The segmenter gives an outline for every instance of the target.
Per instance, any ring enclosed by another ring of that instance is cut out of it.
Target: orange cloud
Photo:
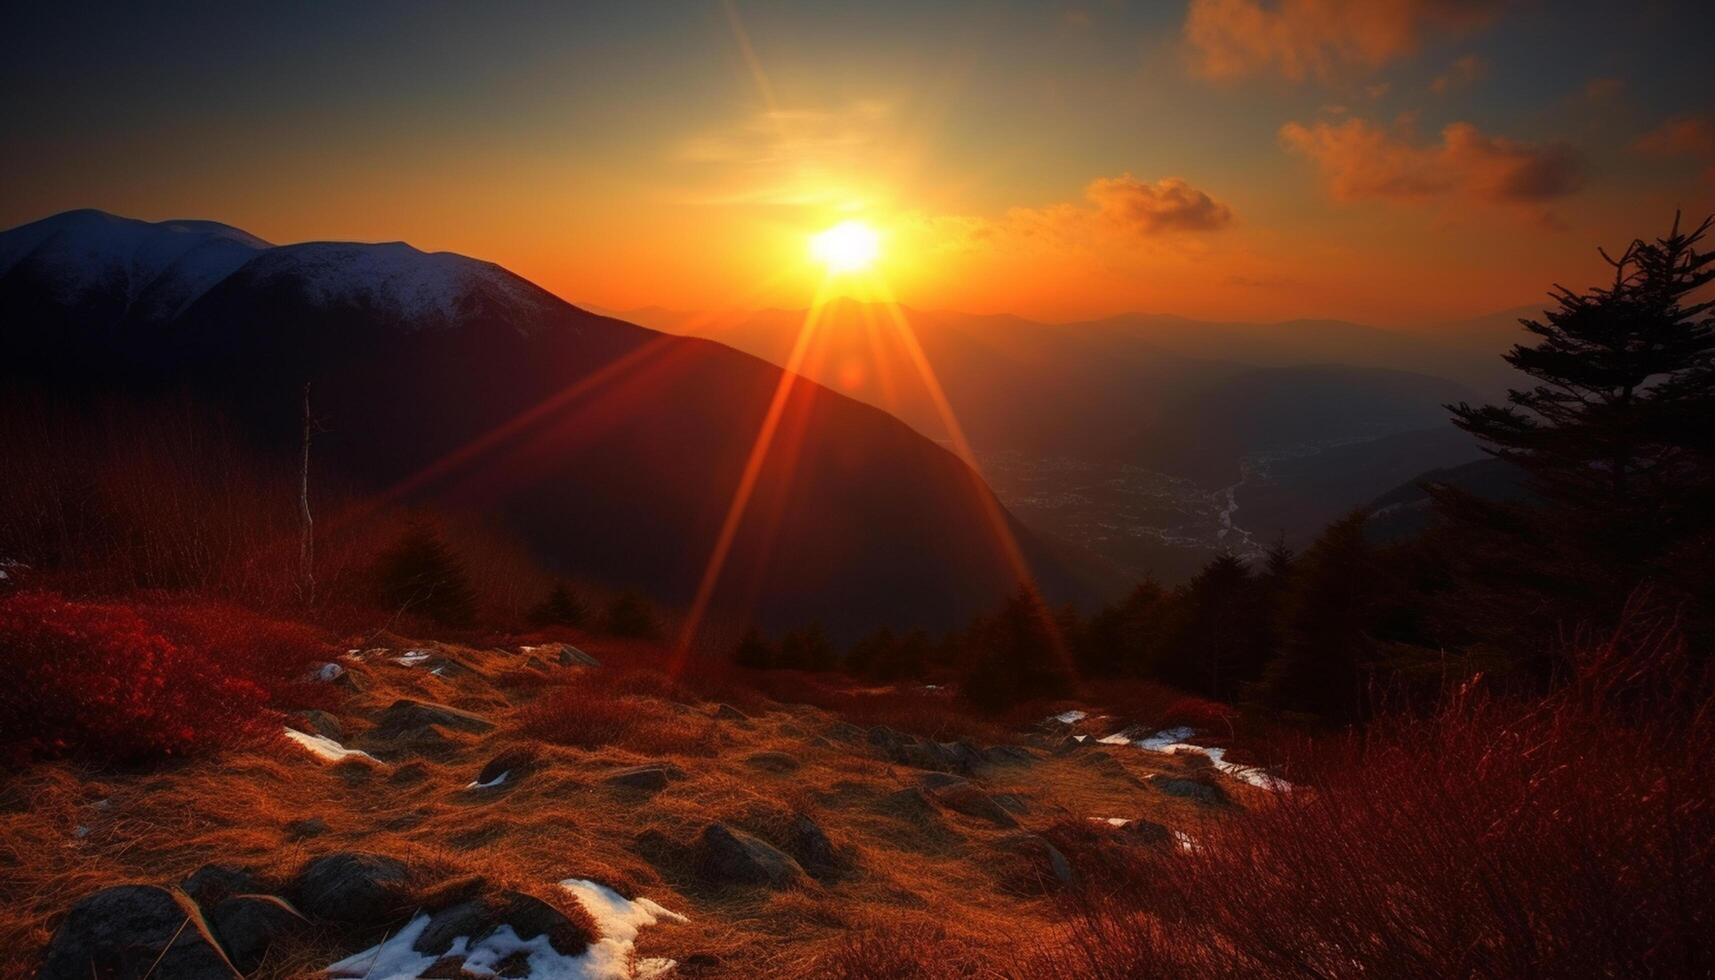
[[[1636,151],[1654,156],[1715,156],[1715,124],[1707,118],[1696,116],[1682,116],[1668,121],[1638,138],[1633,145]]]
[[[1577,153],[1567,144],[1536,145],[1485,135],[1470,123],[1454,123],[1443,128],[1439,145],[1417,145],[1401,132],[1390,132],[1357,118],[1339,124],[1319,123],[1309,127],[1293,122],[1283,126],[1279,135],[1287,148],[1316,162],[1334,199],[1349,201],[1373,198],[1407,201],[1454,197],[1486,203],[1531,203],[1561,197],[1576,191],[1583,182],[1583,165]]]
[[[1099,178],[1086,185],[1085,196],[1095,207],[1102,218],[1120,229],[1140,235],[1151,235],[1172,231],[1212,231],[1230,224],[1233,216],[1230,208],[1179,178],[1166,178],[1151,184],[1125,173],[1117,177]]]
[[[1310,78],[1326,79],[1350,68],[1374,69],[1414,51],[1425,32],[1467,29],[1490,21],[1504,0],[1285,0],[1273,5],[1260,0],[1191,0],[1184,33],[1193,51],[1196,69],[1206,77],[1228,80],[1273,71],[1295,82]]]

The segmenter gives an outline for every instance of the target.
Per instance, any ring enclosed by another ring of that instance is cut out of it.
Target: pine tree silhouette
[[[462,564],[436,531],[426,523],[418,522],[413,524],[396,544],[382,555],[378,563],[377,578],[383,602],[390,607],[424,616],[438,623],[453,626],[469,625],[475,618],[475,594]]]
[[[654,640],[660,638],[660,625],[654,609],[647,600],[632,591],[615,596],[608,604],[604,612],[602,624],[603,631],[614,636],[637,639]]]
[[[539,625],[551,625],[577,627],[583,626],[588,618],[588,609],[580,597],[564,582],[557,582],[543,602],[533,609],[530,617],[532,622]]]

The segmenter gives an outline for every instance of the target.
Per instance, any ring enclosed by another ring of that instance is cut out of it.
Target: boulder
[[[296,883],[297,907],[309,916],[340,922],[365,925],[377,924],[410,910],[403,907],[408,894],[409,875],[405,866],[397,860],[383,856],[360,853],[342,852],[314,859],[301,870]]]
[[[344,742],[343,729],[338,719],[328,712],[320,709],[306,709],[295,713],[296,718],[301,722],[300,728],[311,733],[339,742]]]
[[[308,922],[296,909],[283,899],[273,895],[241,894],[228,898],[214,906],[207,918],[212,931],[221,943],[234,966],[246,974],[258,968],[269,949],[282,939],[301,932],[308,928]]]
[[[493,723],[479,715],[441,704],[399,698],[376,718],[377,723],[373,734],[382,738],[393,738],[432,726],[478,734],[486,733],[495,727]]]
[[[791,851],[802,868],[815,878],[824,879],[834,876],[840,870],[833,844],[816,822],[807,816],[800,814],[794,819],[791,830]]]
[[[510,927],[520,940],[528,941],[544,936],[555,951],[565,956],[578,956],[596,938],[584,923],[571,919],[544,901],[519,892],[507,890],[461,901],[433,913],[427,925],[411,946],[413,950],[426,955],[440,956],[448,952],[457,939],[466,938],[471,946],[503,927]]]
[[[1150,779],[1149,784],[1167,795],[1190,799],[1203,805],[1224,805],[1231,802],[1227,793],[1211,775],[1203,774],[1199,776],[1174,776],[1156,775]]]
[[[795,758],[783,752],[775,751],[761,751],[746,757],[744,761],[748,767],[777,774],[788,774],[796,771],[802,766]]]
[[[604,777],[604,783],[618,788],[649,792],[654,792],[664,789],[670,781],[686,778],[684,772],[678,766],[668,763],[656,763],[636,766],[618,770]]]
[[[929,794],[943,806],[956,812],[992,823],[997,827],[1010,828],[1019,826],[1016,819],[990,797],[972,784],[962,779],[931,789]]]
[[[197,906],[181,892],[148,885],[124,885],[100,890],[76,904],[54,934],[38,977],[42,980],[88,980],[93,977],[139,980],[147,976],[170,977],[180,980],[230,980],[240,975],[211,934]]]
[[[705,875],[718,882],[763,886],[776,890],[788,888],[801,883],[805,876],[803,868],[790,856],[758,838],[714,822],[703,829],[697,844],[698,863]]]
[[[594,667],[601,666],[600,661],[589,654],[576,647],[569,644],[561,644],[557,662],[562,666],[567,667],[575,666]]]
[[[1062,852],[1047,840],[1034,834],[1022,833],[1008,836],[998,842],[998,846],[1009,855],[1022,862],[1022,867],[1012,873],[1014,886],[1034,893],[1072,884],[1075,877],[1072,867]]]
[[[980,752],[983,764],[1001,766],[1014,765],[1027,765],[1037,761],[1037,757],[1029,750],[1021,746],[1013,745],[998,745],[985,748]]]
[[[515,783],[540,768],[539,754],[533,749],[526,747],[517,747],[502,752],[489,761],[479,772],[474,782],[482,788]],[[499,782],[504,775],[504,783]]]

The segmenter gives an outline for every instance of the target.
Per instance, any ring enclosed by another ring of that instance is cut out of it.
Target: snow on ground
[[[1080,710],[1070,710],[1054,716],[1054,720],[1067,725],[1074,724],[1086,718],[1088,713]]]
[[[284,729],[285,736],[322,760],[335,763],[351,759],[359,759],[371,762],[379,762],[374,757],[360,750],[352,750],[331,739],[318,735],[301,732],[288,727]]]
[[[567,879],[559,884],[578,899],[594,920],[599,937],[578,955],[568,956],[553,949],[545,935],[523,941],[510,926],[504,926],[473,944],[468,937],[458,937],[444,956],[464,956],[463,971],[476,976],[496,976],[496,966],[510,957],[522,954],[527,958],[529,980],[647,980],[667,972],[675,965],[672,960],[648,958],[631,963],[635,938],[640,928],[664,920],[683,923],[687,919],[646,898],[629,900],[609,888],[587,880]],[[379,945],[334,964],[324,971],[329,978],[363,978],[367,980],[413,980],[442,957],[420,953],[411,948],[429,924],[430,916],[424,913]]]
[[[419,649],[406,650],[401,656],[393,658],[394,662],[403,666],[415,666],[429,659],[432,655],[430,651]]]
[[[313,665],[307,679],[314,681],[328,682],[334,681],[345,673],[345,668],[337,663],[326,662]]]
[[[510,775],[510,770],[502,772],[486,782],[480,781],[473,781],[466,786],[466,790],[485,789],[497,787],[505,783]]]
[[[1195,753],[1207,756],[1215,768],[1226,775],[1262,789],[1273,791],[1283,791],[1291,788],[1291,784],[1259,768],[1225,761],[1225,748],[1192,744],[1188,742],[1196,733],[1188,726],[1159,731],[1151,735],[1140,737],[1137,729],[1130,729],[1099,739],[1103,744],[1132,745],[1145,750],[1164,754]]]

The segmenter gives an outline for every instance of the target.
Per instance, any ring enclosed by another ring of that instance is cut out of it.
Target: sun
[[[809,242],[810,254],[832,273],[848,273],[862,271],[872,265],[880,254],[880,236],[870,225],[858,220],[847,220],[811,236]]]

